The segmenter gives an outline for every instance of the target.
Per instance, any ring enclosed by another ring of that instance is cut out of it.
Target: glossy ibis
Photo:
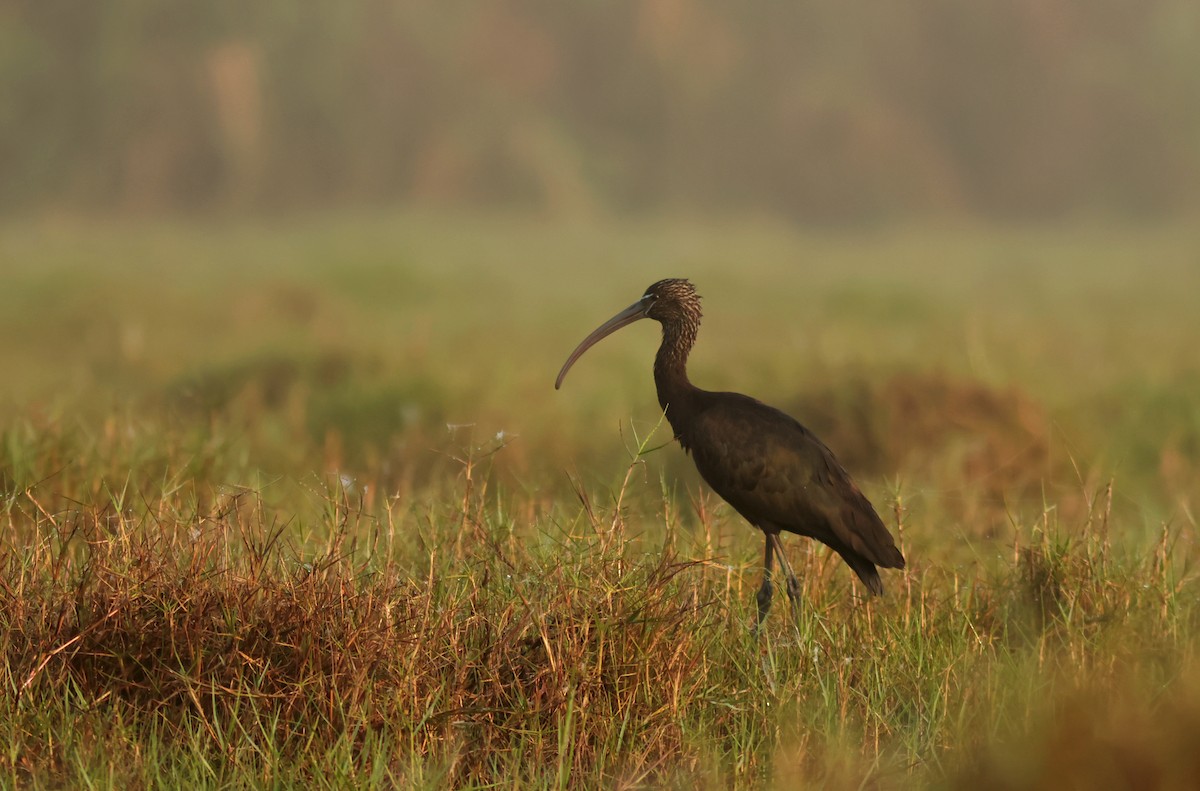
[[[658,399],[680,445],[691,454],[703,480],[747,520],[765,533],[764,578],[757,596],[759,626],[768,611],[772,599],[771,572],[775,555],[787,573],[787,591],[794,609],[801,591],[778,537],[782,530],[817,539],[836,551],[874,595],[884,593],[877,567],[904,568],[905,560],[879,516],[826,445],[792,417],[751,397],[731,392],[711,392],[695,387],[687,378],[686,363],[701,321],[700,299],[688,279],[665,279],[651,285],[639,300],[598,327],[577,346],[559,372],[555,386],[558,390],[571,366],[590,347],[613,332],[639,319],[650,318],[662,324],[662,342],[655,357],[654,374]]]

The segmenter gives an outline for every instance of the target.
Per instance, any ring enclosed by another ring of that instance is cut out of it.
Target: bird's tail
[[[869,588],[878,595],[884,591],[875,567],[901,569],[905,567],[905,560],[894,539],[868,500],[851,484],[855,496],[848,499],[842,513],[843,524],[850,527],[848,544],[834,546]]]
[[[875,566],[872,562],[848,549],[835,547],[836,550],[866,586],[872,594],[880,596],[884,595],[884,587],[880,576]]]

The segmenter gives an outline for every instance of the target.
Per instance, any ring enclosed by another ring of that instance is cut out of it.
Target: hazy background
[[[2,0],[0,12],[0,210],[21,215],[51,211],[138,215],[189,212],[251,214],[400,205],[533,211],[555,218],[655,212],[772,215],[807,224],[966,216],[1009,221],[1088,217],[1145,219],[1194,213],[1200,199],[1200,7],[1192,0],[1008,0],[884,2],[562,2],[558,0],[399,2],[384,0],[212,2]]]
[[[706,299],[706,323],[690,369],[700,386],[749,392],[804,418],[882,498],[886,480],[926,494],[970,535],[1004,535],[1015,499],[1039,511],[1049,479],[1058,494],[1117,473],[1147,488],[1117,494],[1137,512],[1170,516],[1200,477],[1200,312],[1200,6],[1194,0],[862,3],[570,2],[286,2],[0,1],[0,334],[0,413],[34,437],[80,422],[91,435],[125,413],[155,445],[187,420],[238,440],[231,478],[349,471],[390,492],[445,477],[447,448],[517,434],[501,465],[512,486],[562,495],[568,466],[603,481],[626,464],[629,426],[647,432],[661,420],[649,369],[657,332],[648,323],[600,346],[556,393],[553,376],[576,341],[662,276],[690,276]],[[677,452],[660,454],[672,480],[696,483],[689,461]]]

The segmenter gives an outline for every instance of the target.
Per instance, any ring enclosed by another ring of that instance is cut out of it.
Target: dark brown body
[[[787,414],[742,394],[696,390],[671,402],[666,414],[682,447],[690,452],[703,479],[750,523],[767,533],[789,532],[813,538],[833,548],[874,594],[883,594],[883,586],[876,567],[901,568],[905,561],[876,512],[831,452],[815,435]],[[745,453],[746,447],[754,447],[754,453]]]
[[[883,586],[876,567],[903,568],[905,560],[874,509],[826,445],[801,424],[783,412],[739,393],[706,391],[691,385],[686,372],[687,358],[694,343],[701,318],[699,299],[688,280],[670,279],[654,283],[639,300],[594,331],[575,350],[564,365],[555,384],[558,388],[572,364],[593,344],[623,326],[646,317],[660,322],[664,335],[655,360],[654,373],[658,399],[681,447],[690,452],[703,479],[747,520],[766,534],[764,583],[758,594],[759,622],[764,618],[772,597],[770,578],[773,556],[778,556],[788,575],[788,594],[795,605],[800,589],[779,543],[779,533],[785,531],[813,538],[835,549],[873,594],[883,594]]]

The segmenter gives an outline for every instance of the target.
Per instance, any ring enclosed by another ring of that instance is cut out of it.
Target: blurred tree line
[[[1082,212],[1156,215],[1194,208],[1200,200],[1200,4],[1193,0],[915,0],[909,3],[812,1],[725,3],[714,0],[318,0],[306,4],[287,0],[0,0],[0,207],[9,211],[61,207],[118,211],[253,211],[408,202],[455,206],[504,205],[566,214],[647,209],[776,212],[807,221],[852,221],[904,214],[967,213],[995,217],[1049,217]]]

